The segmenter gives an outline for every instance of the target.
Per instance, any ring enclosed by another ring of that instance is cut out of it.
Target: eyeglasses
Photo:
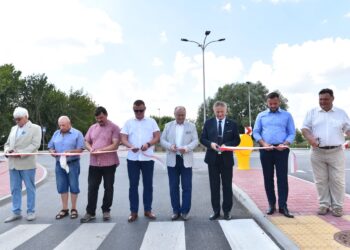
[[[142,109],[138,110],[134,109],[134,112],[137,113],[142,113],[146,110],[144,109]]]
[[[15,121],[18,122],[22,120],[22,117],[18,118],[14,118]]]

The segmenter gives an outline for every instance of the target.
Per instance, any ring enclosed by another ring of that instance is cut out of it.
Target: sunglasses
[[[134,109],[134,112],[137,113],[142,113],[146,110],[144,109],[142,109],[138,110]]]

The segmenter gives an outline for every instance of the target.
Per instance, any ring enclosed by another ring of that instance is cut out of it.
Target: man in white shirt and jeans
[[[194,124],[187,121],[185,121],[186,117],[186,109],[182,106],[177,106],[174,111],[175,120],[166,124],[161,136],[161,145],[167,150],[167,165],[171,203],[173,209],[173,213],[171,217],[172,220],[177,220],[181,216],[184,221],[188,220],[188,216],[191,206],[192,182],[193,151],[198,145],[198,136],[196,128]],[[181,179],[182,197],[182,204],[180,201],[180,191],[179,189],[180,181]]]
[[[306,116],[302,128],[302,133],[312,147],[311,152],[311,162],[312,166],[319,199],[319,206],[318,215],[326,215],[331,209],[334,216],[339,217],[343,216],[343,205],[345,190],[345,156],[342,147],[345,141],[344,137],[344,133],[350,136],[350,121],[348,116],[344,110],[337,108],[333,106],[334,97],[332,89],[322,89],[319,93],[319,103],[320,107],[315,108],[309,111]]]
[[[130,183],[129,188],[129,193],[130,209],[131,213],[128,219],[128,222],[134,222],[138,217],[138,211],[139,203],[138,188],[140,175],[140,171],[142,173],[143,187],[144,188],[143,193],[144,215],[150,219],[156,219],[155,215],[152,211],[153,189],[153,183],[154,161],[150,158],[154,155],[153,146],[159,141],[160,135],[160,130],[155,120],[151,118],[145,117],[145,112],[146,108],[145,103],[141,100],[136,100],[133,105],[133,110],[135,114],[135,118],[128,120],[121,130],[121,139],[123,144],[128,147],[133,149],[128,152],[127,161],[128,174]]]

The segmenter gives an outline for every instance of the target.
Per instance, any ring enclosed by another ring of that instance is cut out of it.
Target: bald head
[[[69,131],[71,127],[71,123],[69,117],[67,116],[61,116],[60,118],[59,116],[58,123],[61,133],[65,133]]]

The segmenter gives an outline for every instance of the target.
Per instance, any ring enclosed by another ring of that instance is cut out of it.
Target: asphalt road
[[[186,249],[231,249],[227,241],[218,221],[209,221],[208,218],[212,211],[210,203],[210,199],[208,173],[207,168],[203,161],[203,153],[195,156],[195,164],[193,178],[193,191],[192,208],[190,214],[190,220],[185,223],[186,235]],[[73,220],[67,217],[61,220],[54,220],[56,214],[60,209],[60,201],[56,189],[54,169],[54,160],[49,156],[40,156],[38,161],[48,169],[48,176],[44,184],[40,185],[37,190],[37,218],[34,223],[37,224],[48,224],[51,226],[46,229],[15,249],[52,249],[69,236],[75,230],[81,225],[79,220]],[[129,212],[128,187],[128,180],[126,168],[126,158],[121,156],[121,163],[116,172],[115,190],[114,201],[111,210],[112,219],[109,223],[116,223],[111,232],[103,242],[99,249],[139,249],[150,221],[142,216],[134,223],[127,223]],[[157,222],[162,221],[169,221],[172,211],[170,203],[167,172],[160,164],[156,163],[155,167],[154,184],[154,195],[153,210],[157,216]],[[87,197],[87,179],[88,161],[87,157],[83,157],[81,161],[81,167],[80,184],[81,192],[78,199],[78,210],[81,216],[85,211]],[[30,224],[24,219],[11,223],[1,223],[11,212],[10,204],[6,204],[0,207],[0,235],[10,230],[19,225],[25,224]],[[245,218],[250,218],[249,213],[239,204],[235,200],[232,214],[234,219]],[[100,209],[103,188],[100,188],[96,223],[102,223],[102,213]],[[139,211],[143,211],[143,206],[141,202]],[[25,208],[25,198],[22,207]],[[143,191],[140,187],[140,195]]]

